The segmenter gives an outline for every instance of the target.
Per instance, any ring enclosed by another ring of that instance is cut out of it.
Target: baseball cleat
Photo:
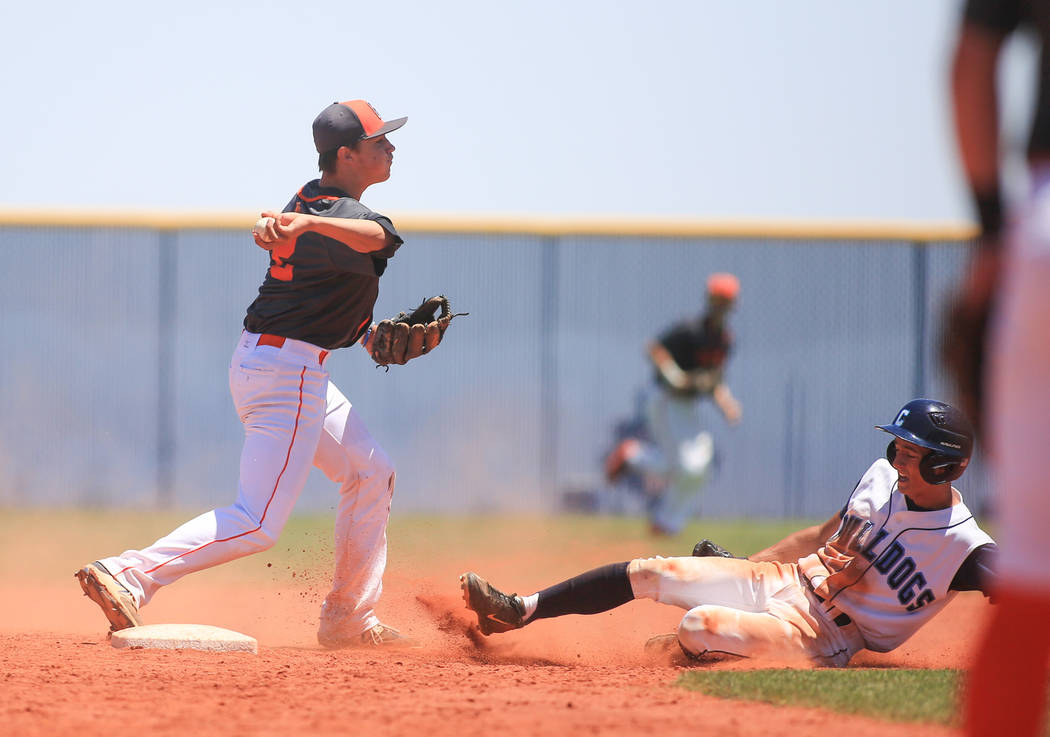
[[[488,582],[470,571],[461,575],[459,580],[467,608],[475,612],[478,617],[478,626],[483,635],[490,635],[524,627],[525,606],[521,598],[515,594],[508,595],[491,586]]]
[[[411,640],[398,630],[382,624],[377,624],[360,635],[358,639],[361,645],[368,646],[402,646],[415,644]]]
[[[706,538],[705,538],[695,544],[691,554],[693,557],[718,557],[733,558],[732,553],[720,545]]]
[[[395,629],[379,623],[359,634],[347,636],[323,627],[318,631],[317,638],[319,644],[328,649],[336,649],[370,647],[418,647],[418,643]]]
[[[616,482],[628,469],[630,459],[637,455],[640,446],[639,441],[633,438],[627,438],[620,442],[605,460],[605,472],[606,480],[610,483]]]
[[[648,655],[664,655],[676,652],[680,649],[680,644],[676,632],[671,632],[653,636],[648,639],[644,645],[644,652]]]
[[[715,653],[705,652],[697,654],[687,650],[684,644],[680,641],[676,632],[651,636],[644,645],[644,651],[648,657],[663,659],[668,658],[673,662],[681,664],[712,663],[735,658],[739,657],[725,653]]]
[[[100,607],[110,623],[111,631],[126,629],[143,624],[133,597],[128,589],[121,584],[100,562],[96,561],[79,570],[75,575],[85,595]]]

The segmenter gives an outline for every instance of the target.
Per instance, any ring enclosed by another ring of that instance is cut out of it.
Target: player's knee
[[[699,606],[688,611],[683,617],[680,623],[679,632],[696,633],[703,633],[708,631],[712,620],[712,613],[706,606]]]
[[[239,502],[235,505],[217,511],[218,523],[223,531],[229,534],[224,535],[245,554],[252,554],[269,549],[275,544],[287,519],[273,509],[268,516],[257,514]]]
[[[385,499],[388,503],[392,498],[396,475],[395,467],[387,455],[379,451],[373,455],[367,468],[360,471],[358,488],[369,498],[378,500]]]
[[[375,495],[385,497],[388,501],[392,498],[396,475],[396,469],[394,464],[387,454],[377,447],[370,457],[368,468],[364,471],[370,479],[374,479]]]
[[[279,537],[281,530],[267,525],[262,525],[250,535],[246,536],[244,542],[250,549],[252,554],[263,552],[273,547]]]
[[[350,477],[342,482],[340,488],[340,493],[355,495],[367,504],[389,506],[392,500],[396,477],[396,472],[393,464],[384,453],[371,457],[369,464],[365,467],[357,469]]]
[[[362,464],[360,455],[353,453],[344,448],[337,458],[328,457],[327,462],[318,464],[321,469],[331,481],[341,485],[344,489],[353,487],[362,482],[372,478],[391,479],[395,474],[395,467],[388,455],[381,448],[374,448]]]
[[[678,630],[678,638],[681,645],[686,651],[695,655],[699,655],[712,650],[720,650],[723,638],[720,632],[722,623],[715,609],[705,606],[701,606],[690,610],[686,613],[680,623]]]
[[[392,489],[394,479],[396,475],[396,469],[393,462],[385,452],[380,449],[376,449],[371,460],[371,472],[379,477],[390,479],[389,485]]]

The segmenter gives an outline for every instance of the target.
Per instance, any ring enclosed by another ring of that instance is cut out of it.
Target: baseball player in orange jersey
[[[267,549],[276,542],[314,464],[339,486],[340,496],[335,525],[335,571],[332,587],[323,604],[317,640],[326,647],[393,644],[404,639],[397,631],[380,623],[374,609],[380,596],[386,559],[386,529],[395,481],[394,466],[348,400],[331,381],[326,367],[330,351],[360,342],[367,348],[380,276],[402,242],[391,221],[359,202],[366,188],[389,178],[395,148],[385,136],[405,123],[405,118],[384,122],[367,102],[356,100],[327,106],[312,124],[321,177],[304,185],[281,214],[276,212],[265,231],[256,233],[256,243],[270,251],[270,265],[256,300],[250,305],[228,369],[231,394],[245,431],[235,503],[200,515],[142,550],[130,550],[89,564],[76,573],[84,592],[102,608],[114,630],[141,624],[140,610],[159,590],[186,575]]]
[[[997,512],[1002,543],[1002,557],[996,591],[997,604],[988,622],[967,683],[966,734],[978,737],[1007,734],[1022,737],[1043,734],[1050,646],[1050,575],[1045,564],[1045,537],[1050,518],[1050,502],[1043,461],[1050,433],[1050,134],[1050,4],[1044,0],[968,0],[964,8],[953,60],[952,88],[955,120],[962,165],[970,184],[982,228],[980,245],[961,295],[963,309],[945,330],[950,338],[973,352],[977,371],[959,371],[963,392],[982,404],[997,493]],[[1000,147],[997,90],[1003,79],[996,66],[1009,36],[1020,30],[1034,31],[1042,47],[1027,149],[1029,192],[1008,227],[1004,227],[1000,194]],[[983,312],[992,307],[988,336],[982,336]]]
[[[641,474],[646,492],[646,506],[652,534],[675,535],[684,527],[714,464],[714,442],[701,417],[701,402],[709,398],[732,426],[740,422],[741,406],[732,393],[724,377],[725,366],[733,345],[733,338],[726,320],[739,295],[739,280],[730,273],[714,273],[707,278],[706,309],[702,315],[677,323],[648,345],[648,354],[655,371],[655,382],[648,396],[645,413],[648,439],[629,437],[620,442],[606,460],[606,478],[613,483],[626,472]]]
[[[876,460],[860,479],[841,511],[824,523],[800,531],[746,560],[726,557],[655,557],[605,565],[528,596],[506,595],[472,572],[459,577],[467,607],[477,613],[479,630],[486,635],[515,629],[542,618],[603,612],[638,598],[648,598],[687,610],[674,636],[662,636],[693,658],[715,653],[786,660],[807,659],[820,665],[843,666],[860,650],[889,651],[903,643],[962,590],[986,590],[996,545],[979,527],[951,482],[964,472],[972,452],[972,428],[959,411],[941,402],[918,398],[903,406],[892,423],[878,427],[893,436],[884,459]]]

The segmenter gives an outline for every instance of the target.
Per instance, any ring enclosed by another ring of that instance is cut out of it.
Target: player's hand
[[[732,394],[726,384],[719,382],[712,391],[712,395],[714,400],[726,419],[729,425],[734,426],[740,423],[742,413],[742,409],[740,404]]]
[[[253,227],[251,232],[256,245],[268,251],[276,247],[280,238],[276,230],[276,220],[267,213],[262,213],[259,219]]]
[[[687,373],[688,381],[688,388],[695,392],[702,394],[711,394],[719,384],[721,379],[720,372],[715,370],[707,369],[695,369]]]
[[[669,386],[678,391],[687,392],[692,389],[692,384],[690,376],[685,372],[672,360],[667,360],[657,364],[662,376]]]
[[[814,590],[820,597],[826,600],[843,590],[857,583],[863,575],[865,569],[853,556],[840,561],[841,568],[835,572],[831,573],[816,584]],[[827,564],[827,559],[821,555],[822,560]]]
[[[265,216],[273,217],[275,220],[275,229],[279,237],[286,240],[291,240],[310,230],[315,217],[304,213],[288,212],[281,212],[279,213],[264,213]]]
[[[724,405],[722,409],[727,421],[731,426],[735,426],[740,423],[742,415],[742,409],[740,403],[734,399],[729,399],[724,401]]]
[[[818,551],[817,555],[824,567],[828,572],[828,576],[816,586],[816,592],[823,597],[827,598],[840,590],[856,583],[865,571],[861,554],[868,542],[874,526],[871,522],[852,514],[845,514],[838,529]]]
[[[265,211],[261,215],[260,220],[253,232],[253,236],[257,245],[265,250],[272,251],[294,240],[300,235],[310,229],[311,216],[302,213]],[[264,228],[259,226],[265,222]]]
[[[837,530],[826,542],[824,549],[832,551],[839,556],[852,558],[858,555],[864,550],[874,526],[872,522],[864,519],[854,514],[846,513],[843,517]]]

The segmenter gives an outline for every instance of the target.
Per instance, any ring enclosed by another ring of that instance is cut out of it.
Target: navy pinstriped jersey
[[[878,459],[865,473],[846,505],[846,512],[874,524],[873,534],[862,553],[864,573],[858,581],[834,595],[830,601],[857,624],[869,649],[885,653],[900,645],[947,604],[954,596],[960,569],[977,549],[990,547],[994,542],[978,525],[960,497],[949,507],[939,510],[917,511],[910,509],[904,496],[897,488],[897,473],[886,459]]]
[[[336,240],[311,232],[301,235],[293,244],[271,251],[270,265],[257,297],[247,309],[244,326],[250,332],[272,334],[304,341],[329,350],[351,345],[359,339],[372,321],[373,309],[378,295],[379,279],[385,270],[388,261],[403,242],[389,219],[376,213],[338,189],[321,186],[318,179],[305,184],[285,208],[285,212],[295,211],[319,216],[364,219],[375,221],[394,237],[392,244],[375,253],[363,254]]]

